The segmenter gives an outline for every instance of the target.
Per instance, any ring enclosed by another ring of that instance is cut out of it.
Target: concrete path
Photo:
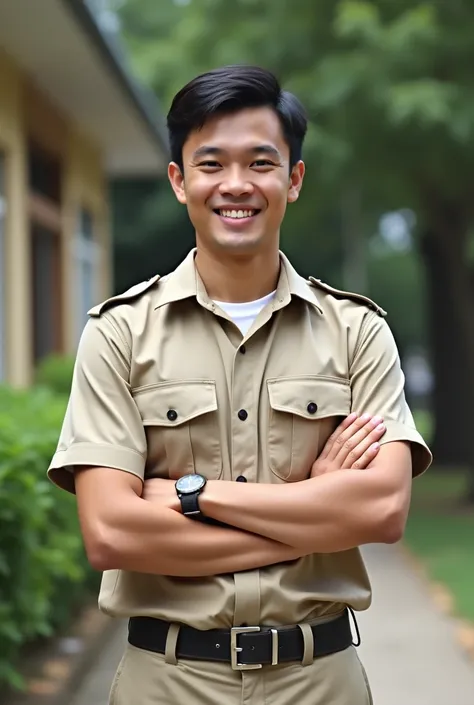
[[[366,547],[365,551],[374,591],[372,607],[365,613],[358,615],[358,621],[362,636],[362,643],[359,654],[364,663],[373,689],[374,705],[474,705],[474,665],[456,643],[453,621],[436,610],[426,592],[424,581],[411,572],[398,546],[377,545]]]
[[[412,572],[398,547],[378,545],[368,547],[364,550],[374,590],[373,604],[368,612],[357,616],[362,638],[359,654],[365,665],[372,685],[375,705],[474,705],[474,666],[456,643],[452,621],[437,611],[426,594],[424,582]],[[107,705],[109,688],[122,653],[125,637],[125,628],[119,632],[106,649],[72,705]]]

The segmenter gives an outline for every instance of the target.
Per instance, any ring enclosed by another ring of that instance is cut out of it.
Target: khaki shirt
[[[262,310],[245,337],[218,306],[210,300],[194,265],[194,250],[170,276],[154,278],[92,309],[80,343],[70,400],[57,450],[48,469],[51,480],[68,491],[74,491],[72,467],[82,465],[106,466],[144,477],[176,478],[192,471],[212,479],[234,480],[243,475],[250,482],[275,483],[297,482],[309,477],[310,467],[341,418],[353,411],[383,415],[387,430],[381,442],[408,441],[412,443],[413,475],[421,474],[431,463],[431,454],[416,429],[404,396],[404,381],[397,350],[382,309],[365,297],[337,291],[314,279],[307,281],[298,275],[283,254],[275,299]],[[243,624],[286,625],[337,613],[347,604],[358,610],[368,608],[371,596],[370,583],[358,548],[338,553],[310,555],[290,562],[241,573],[190,579],[115,571],[105,572],[99,598],[100,609],[114,616],[148,615],[205,629]],[[243,421],[237,413],[244,408],[249,416]]]

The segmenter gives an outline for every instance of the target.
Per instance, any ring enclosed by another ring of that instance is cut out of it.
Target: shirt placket
[[[232,480],[242,482],[255,482],[257,477],[258,449],[258,390],[254,388],[254,363],[252,359],[257,352],[255,345],[251,339],[240,345],[235,354],[233,366],[231,399],[232,403],[231,437],[232,467]],[[240,626],[259,625],[260,617],[260,578],[259,569],[234,574],[235,593],[234,626]]]
[[[231,363],[229,393],[231,405],[230,424],[231,480],[241,482],[257,482],[259,448],[259,396],[261,388],[261,376],[265,367],[265,359],[271,346],[275,330],[271,331],[263,344],[258,332],[270,319],[274,311],[279,309],[283,301],[278,299],[261,312],[247,334],[240,342],[230,333],[231,338],[235,346]],[[234,574],[234,591],[235,597],[233,622],[234,626],[256,626],[260,624],[261,605],[260,582],[260,571],[256,569]],[[209,302],[204,306],[221,318],[231,320],[225,313],[218,311],[213,303]]]

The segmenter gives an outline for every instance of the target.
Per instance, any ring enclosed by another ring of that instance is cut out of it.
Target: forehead
[[[282,127],[278,116],[270,107],[244,109],[234,113],[219,115],[207,121],[201,129],[192,131],[183,147],[183,151],[190,154],[203,145],[207,145],[228,151],[250,150],[257,144],[268,144],[276,147],[283,156],[287,155],[289,149],[284,138]]]

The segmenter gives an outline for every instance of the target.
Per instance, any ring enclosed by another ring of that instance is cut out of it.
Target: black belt
[[[299,627],[282,628],[260,627],[241,627],[229,629],[198,630],[185,625],[180,625],[176,648],[176,657],[183,659],[208,660],[230,663],[233,669],[240,670],[255,669],[267,664],[276,665],[283,662],[302,661],[304,653],[303,635]],[[314,658],[331,654],[348,648],[353,642],[348,611],[331,621],[311,626],[314,646]],[[170,623],[149,617],[134,617],[129,620],[129,643],[138,648],[164,654]]]

